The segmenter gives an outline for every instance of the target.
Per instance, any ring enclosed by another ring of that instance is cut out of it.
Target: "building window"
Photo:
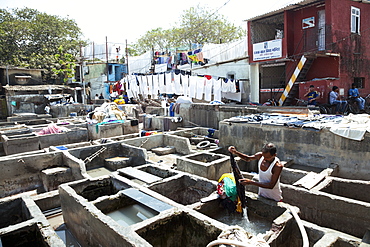
[[[355,7],[351,7],[351,33],[354,33],[359,34],[360,32],[360,9]]]
[[[354,83],[358,86],[356,87],[360,89],[364,88],[365,84],[364,86],[364,77],[355,77],[354,79]]]
[[[227,73],[227,79],[235,80],[233,79],[235,79],[235,73],[234,72],[231,72]]]

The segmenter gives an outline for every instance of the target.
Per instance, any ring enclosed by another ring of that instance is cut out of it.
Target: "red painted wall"
[[[309,70],[307,73],[306,78],[307,80],[311,80],[317,78],[322,78],[331,77],[338,78],[339,76],[339,68],[340,58],[331,56],[332,57],[317,57],[314,61]]]
[[[345,88],[346,92],[350,88],[354,77],[365,77],[365,87],[359,91],[365,97],[370,91],[370,21],[370,4],[362,3],[349,0],[327,0],[328,4],[327,4],[331,11],[330,16],[332,22],[331,29],[333,37],[333,43],[332,48],[333,52],[340,53],[341,55],[340,68],[340,85],[338,86]],[[351,34],[350,26],[351,10],[351,6],[356,7],[360,9],[360,35],[356,34]]]
[[[315,78],[335,77],[340,79],[334,81],[336,86],[344,89],[346,94],[354,81],[355,77],[364,77],[364,88],[359,90],[363,97],[370,93],[370,4],[358,2],[350,0],[326,0],[313,6],[309,6],[294,10],[285,11],[284,21],[283,56],[293,60],[286,63],[286,81],[288,82],[301,56],[306,52],[312,51],[322,55],[329,53],[339,54],[339,57],[331,56],[326,57],[318,56],[315,60],[305,78],[311,80]],[[317,40],[317,30],[313,28],[302,29],[302,20],[309,17],[315,17],[315,25],[317,28],[318,22],[318,11],[325,10],[326,38],[325,51],[317,51],[317,47],[313,40]],[[360,9],[360,34],[351,34],[351,6],[356,7]],[[327,83],[328,93],[333,85],[333,80],[323,80],[319,83]],[[248,43],[250,57],[253,57],[253,43]],[[248,23],[248,40],[250,41],[250,23]],[[307,91],[302,88],[300,95]],[[316,47],[316,50],[310,50],[309,47]],[[315,36],[311,40],[310,35]]]
[[[297,55],[300,57],[301,54],[305,52],[310,51],[309,47],[310,48],[316,47],[316,41],[318,21],[318,14],[317,14],[319,10],[322,10],[326,7],[322,6],[320,7],[315,6],[304,8],[293,12],[293,16],[292,23],[289,24],[294,26],[294,43],[288,45],[294,47],[294,52],[288,55]],[[310,28],[302,29],[302,20],[311,17],[315,17],[315,26]],[[307,39],[313,35],[312,42],[307,42],[306,38]]]
[[[338,85],[338,80],[319,80],[315,81],[311,81],[299,84],[299,98],[301,99],[308,100],[304,96],[308,91],[310,85],[314,85],[317,92],[320,93],[320,97],[317,101],[317,103],[322,104],[327,104],[328,102],[328,98],[329,94],[332,90],[332,86]]]
[[[316,26],[318,23],[318,11],[325,8],[326,34],[326,50],[321,53],[337,53],[341,57],[317,57],[306,76],[307,81],[316,78],[322,78],[331,77],[340,78],[334,82],[338,87],[343,88],[346,94],[354,81],[354,77],[365,77],[364,88],[359,90],[363,97],[370,93],[370,4],[356,2],[351,0],[326,0],[324,6],[314,6],[300,9],[296,11],[292,11],[290,20],[292,24],[287,23],[286,26],[293,26],[294,41],[288,45],[289,56],[297,61],[303,53],[309,51],[309,49],[304,50],[304,34],[308,40],[307,35],[317,35],[317,31],[310,32],[310,28],[306,29],[306,34],[302,28],[302,19],[314,16]],[[356,34],[351,34],[351,5],[360,9],[360,35]],[[287,63],[286,69],[287,79],[288,81],[296,62]],[[332,87],[330,82],[329,88]]]

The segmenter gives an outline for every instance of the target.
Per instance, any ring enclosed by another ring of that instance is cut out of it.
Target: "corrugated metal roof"
[[[12,66],[8,66],[8,68],[10,70],[29,70],[38,71],[42,71],[45,69],[38,69],[30,68],[18,67]],[[0,66],[0,69],[6,69],[7,67],[7,66]]]
[[[294,9],[317,2],[317,3],[321,2],[325,2],[325,0],[305,0],[292,4],[291,4],[277,10],[272,11],[249,19],[243,21],[252,21],[266,17],[272,16],[283,12],[287,10],[291,10]]]
[[[9,86],[7,85],[2,87],[9,91],[38,91],[49,90],[49,88],[53,90],[66,90],[71,89],[70,87],[62,85],[31,85],[27,86],[19,85]]]

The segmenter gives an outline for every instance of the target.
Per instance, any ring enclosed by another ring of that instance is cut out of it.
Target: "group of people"
[[[95,96],[95,100],[100,99],[104,99],[104,97],[102,93],[100,95],[96,94]]]
[[[331,105],[335,105],[336,109],[336,114],[343,114],[348,103],[344,98],[344,96],[339,94],[339,90],[338,86],[333,86],[331,91],[329,95],[329,104]],[[358,105],[361,112],[365,111],[364,110],[365,105],[365,101],[366,100],[361,97],[357,87],[356,83],[352,83],[352,86],[350,90],[349,88],[348,94],[349,98],[350,98],[356,101]],[[320,95],[315,89],[314,85],[310,85],[308,92],[303,96],[308,98],[308,106],[314,106],[318,105],[316,100],[320,97]]]

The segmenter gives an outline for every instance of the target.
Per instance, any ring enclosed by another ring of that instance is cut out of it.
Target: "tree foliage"
[[[148,31],[138,41],[133,47],[140,53],[154,49],[163,51],[172,48],[179,48],[190,47],[191,44],[198,44],[202,45],[206,43],[226,43],[240,38],[245,36],[245,31],[240,27],[236,26],[228,21],[226,19],[223,15],[218,14],[217,11],[206,8],[198,5],[197,7],[192,7],[189,9],[184,11],[180,17],[180,21],[176,23],[176,27],[166,30],[159,28]]]
[[[53,79],[64,78],[70,67],[65,65],[75,62],[81,46],[84,42],[80,39],[81,31],[74,20],[46,14],[33,9],[27,8],[19,9],[17,8],[9,10],[0,8],[0,65],[6,65],[19,66],[29,68],[34,68],[45,69],[44,80]]]

